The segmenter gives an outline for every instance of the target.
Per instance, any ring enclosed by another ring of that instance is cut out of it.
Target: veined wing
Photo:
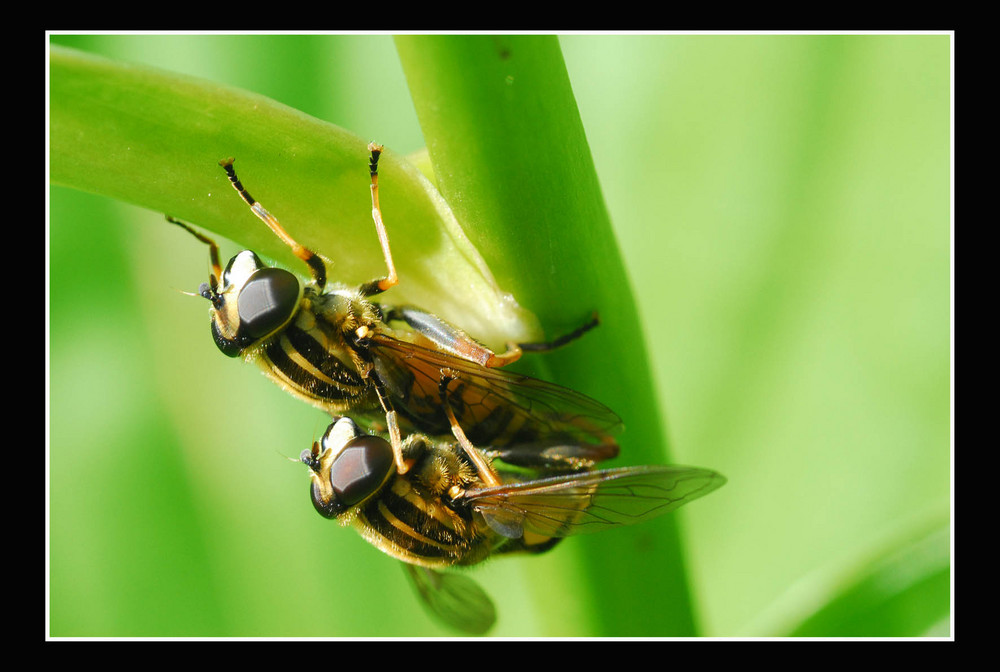
[[[722,475],[707,469],[678,466],[640,466],[569,474],[466,492],[467,500],[474,510],[480,512],[495,531],[510,538],[519,538],[526,531],[550,537],[561,537],[604,530],[615,526],[635,524],[667,513],[722,486],[727,481]]]
[[[603,404],[582,394],[555,384],[495,368],[488,368],[442,351],[433,350],[383,334],[372,336],[372,349],[375,371],[384,384],[400,416],[420,431],[434,435],[451,434],[450,425],[441,404],[440,382],[445,373],[456,380],[448,386],[448,400],[467,437],[476,445],[502,445],[556,439],[589,443],[612,442],[610,438],[622,428],[621,419]]]
[[[460,631],[478,635],[486,633],[494,624],[496,617],[495,608],[490,598],[476,582],[467,576],[451,572],[441,572],[429,568],[403,563],[404,569],[410,578],[416,591],[429,611],[448,625]]]

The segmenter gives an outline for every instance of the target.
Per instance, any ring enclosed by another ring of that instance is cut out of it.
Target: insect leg
[[[371,296],[384,292],[398,283],[398,279],[391,253],[387,233],[382,218],[378,197],[378,177],[377,166],[380,155],[383,150],[382,146],[372,142],[367,146],[371,153],[370,164],[372,211],[372,216],[383,253],[388,272],[386,277],[371,281],[361,286],[360,290],[363,296]]]
[[[190,233],[199,240],[209,246],[210,260],[210,285],[212,292],[217,291],[222,274],[218,245],[214,240],[200,233],[187,224],[166,214],[167,221],[176,224]]]
[[[506,352],[499,354],[494,354],[486,361],[484,365],[491,368],[505,366],[520,359],[524,351],[541,352],[557,349],[579,338],[600,323],[596,311],[590,320],[573,331],[548,342],[526,343],[508,343]]]
[[[404,460],[401,434],[398,423],[397,414],[388,401],[382,382],[377,377],[373,375],[372,380],[381,405],[386,414],[387,430],[389,434],[394,460],[398,474],[402,475],[408,472],[410,467]]]
[[[245,189],[239,180],[233,167],[234,158],[228,158],[218,162],[226,172],[229,179],[233,186],[257,217],[261,219],[283,242],[291,248],[292,252],[309,266],[314,282],[320,291],[325,285],[326,279],[326,266],[322,259],[311,250],[303,246],[293,239],[284,229],[275,217],[253,198]]]
[[[401,475],[406,473],[409,469],[409,465],[406,464],[403,458],[401,436],[398,424],[396,410],[391,410],[386,413],[387,426],[390,437],[390,443],[393,449],[394,460],[397,468],[397,472]]]
[[[500,486],[501,482],[498,475],[481,452],[469,441],[457,420],[448,401],[448,384],[455,379],[448,370],[442,370],[442,377],[439,385],[439,389],[444,410],[449,420],[453,434],[474,465],[481,479],[487,487]]]
[[[521,350],[525,351],[538,352],[553,350],[563,346],[581,337],[600,323],[598,313],[594,312],[588,321],[573,331],[548,342],[534,343],[524,343],[518,344]]]

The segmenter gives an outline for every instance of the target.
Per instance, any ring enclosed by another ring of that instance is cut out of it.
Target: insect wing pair
[[[676,466],[647,466],[597,470],[594,465],[612,453],[591,445],[506,446],[484,448],[504,483],[496,486],[485,485],[466,454],[455,442],[438,440],[416,434],[406,436],[403,453],[412,466],[404,475],[394,471],[391,446],[384,439],[364,433],[350,418],[342,418],[332,423],[320,441],[299,458],[310,467],[313,506],[324,516],[353,526],[365,539],[389,555],[402,561],[422,600],[436,616],[454,628],[474,634],[485,632],[496,619],[491,600],[471,578],[442,569],[476,564],[488,558],[513,553],[539,553],[549,550],[564,537],[634,524],[663,515],[720,487],[726,479],[711,470]],[[517,464],[519,468],[504,467],[501,462]]]

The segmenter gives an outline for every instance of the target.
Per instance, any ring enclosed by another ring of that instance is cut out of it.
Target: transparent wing
[[[403,567],[423,602],[432,614],[451,627],[465,633],[479,635],[486,633],[493,625],[496,619],[495,608],[490,598],[476,582],[466,576],[455,573],[437,571],[432,569],[403,563]]]
[[[642,466],[577,473],[471,491],[465,496],[473,509],[481,513],[495,531],[510,538],[519,538],[526,531],[550,537],[559,537],[595,532],[617,526],[634,524],[665,514],[722,486],[727,480],[719,474],[707,469],[678,466]]]
[[[372,337],[375,371],[385,385],[400,416],[418,430],[435,435],[451,435],[450,425],[441,405],[440,383],[444,372],[456,380],[449,385],[448,398],[456,417],[470,440],[477,445],[523,444],[558,439],[568,442],[613,443],[610,438],[622,428],[621,420],[615,413],[599,402],[575,391],[530,377],[480,365],[447,353],[426,348],[381,334]]]

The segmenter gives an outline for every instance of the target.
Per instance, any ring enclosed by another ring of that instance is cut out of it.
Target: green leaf
[[[51,179],[55,183],[112,197],[177,217],[241,243],[305,273],[304,266],[249,210],[230,186],[218,162],[230,156],[245,187],[280,220],[294,238],[334,261],[336,279],[357,283],[385,273],[370,214],[367,140],[261,96],[206,81],[100,58],[67,47],[51,47]],[[458,322],[488,342],[529,339],[537,333],[533,318],[498,288],[489,271],[432,185],[390,147],[380,161],[381,188],[380,201],[390,234],[398,270],[403,281],[394,296],[428,308]]]

